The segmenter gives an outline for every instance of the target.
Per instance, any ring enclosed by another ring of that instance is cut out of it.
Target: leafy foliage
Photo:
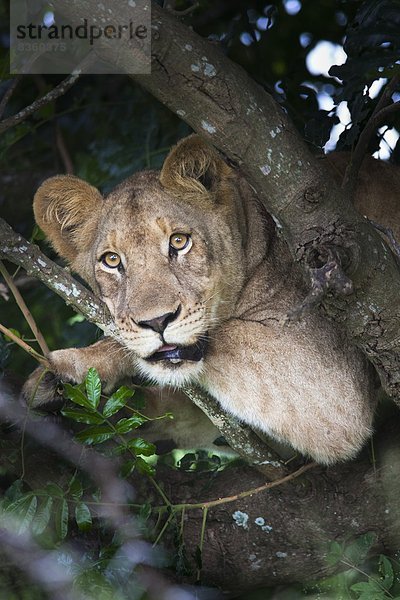
[[[57,561],[67,561],[71,581],[77,592],[87,598],[131,598],[130,587],[134,579],[134,574],[130,568],[125,572],[116,558],[124,541],[101,517],[102,507],[101,490],[95,487],[86,473],[68,468],[65,484],[50,482],[40,488],[30,489],[25,479],[16,479],[6,490],[0,503],[0,513],[3,527],[7,528],[15,536],[27,535],[29,540],[48,550],[62,549],[58,555]],[[101,382],[96,369],[90,369],[84,383],[76,386],[65,384],[65,394],[69,401],[61,411],[75,429],[75,438],[88,446],[100,446],[105,456],[118,456],[120,460],[120,473],[122,477],[130,477],[135,469],[140,475],[150,476],[154,474],[155,469],[149,461],[156,458],[156,447],[141,437],[132,437],[133,432],[150,419],[129,405],[136,391],[123,386],[107,399],[102,395]],[[84,554],[73,552],[65,545],[79,534],[83,540],[90,535],[95,526],[102,542]],[[133,523],[143,532],[152,512],[150,503],[131,505]],[[160,533],[150,527],[154,540]],[[144,593],[142,589],[135,597],[140,599]],[[0,571],[0,591],[2,587],[2,575]],[[136,405],[144,404],[139,400]],[[42,597],[38,591],[38,598]]]

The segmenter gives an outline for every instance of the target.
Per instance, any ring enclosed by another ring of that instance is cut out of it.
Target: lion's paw
[[[25,383],[22,390],[22,399],[27,405],[33,408],[38,408],[40,407],[53,409],[59,407],[63,401],[60,391],[60,378],[54,373],[48,370],[43,367],[39,367],[31,374]]]

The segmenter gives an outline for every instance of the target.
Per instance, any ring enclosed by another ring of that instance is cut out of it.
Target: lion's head
[[[85,279],[107,304],[122,334],[125,346],[137,357],[137,365],[146,376],[162,384],[180,385],[200,374],[208,341],[218,323],[230,316],[237,301],[245,277],[244,234],[242,228],[245,221],[233,170],[206,144],[198,136],[191,136],[177,145],[167,158],[161,171],[141,172],[126,180],[105,198],[89,184],[73,176],[59,176],[46,180],[35,195],[34,206],[36,220],[60,255]]]

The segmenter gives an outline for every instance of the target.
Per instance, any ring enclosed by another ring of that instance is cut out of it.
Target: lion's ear
[[[216,151],[199,136],[192,135],[179,142],[170,152],[165,161],[160,174],[160,182],[165,188],[186,193],[196,193],[212,192],[223,182],[232,178],[233,170],[220,157]]]
[[[88,248],[93,241],[95,235],[98,218],[103,199],[100,193],[97,189],[75,176],[66,175],[52,177],[43,183],[35,194],[33,207],[36,221],[58,253],[70,262],[74,261],[78,253]]]

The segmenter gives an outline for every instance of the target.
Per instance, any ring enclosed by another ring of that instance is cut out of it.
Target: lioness
[[[337,328],[315,312],[287,327],[282,326],[283,317],[304,298],[305,292],[301,277],[283,241],[276,233],[273,222],[248,185],[212,148],[196,136],[190,136],[172,149],[161,171],[140,172],[126,180],[105,198],[91,185],[73,176],[56,176],[45,181],[34,196],[35,219],[56,250],[105,302],[122,334],[123,344],[107,337],[88,348],[53,351],[48,355],[54,372],[59,379],[82,381],[89,367],[95,366],[103,380],[112,385],[125,376],[139,373],[160,386],[179,387],[189,383],[198,383],[229,412],[250,425],[325,464],[353,457],[370,435],[375,399],[369,368],[362,354],[349,344]],[[38,389],[36,405],[50,400],[45,381]],[[38,376],[36,371],[27,383],[26,392],[32,391]]]

